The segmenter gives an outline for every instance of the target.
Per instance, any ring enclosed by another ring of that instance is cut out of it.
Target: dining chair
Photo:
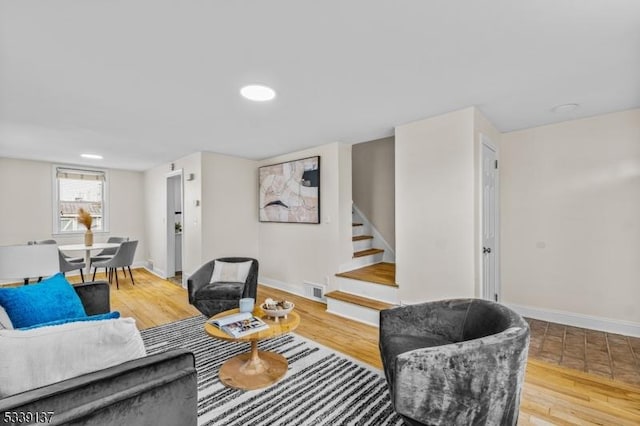
[[[83,268],[87,265],[83,262],[71,262],[66,258],[64,257],[64,253],[58,249],[59,259],[59,264],[60,270],[65,276],[67,271],[68,272],[75,270],[79,270],[83,284],[85,281],[83,273]]]
[[[104,249],[94,256],[91,257],[91,263],[99,261],[102,261],[110,259],[117,253],[118,247],[113,247],[115,248],[110,248]],[[129,241],[129,237],[117,237],[113,236],[108,238],[107,243],[121,243],[127,241]]]
[[[108,276],[110,284],[112,281],[113,275],[115,275],[117,289],[119,289],[119,284],[117,272],[117,268],[127,268],[129,271],[129,275],[131,279],[132,285],[135,285],[134,279],[130,267],[132,265],[138,243],[138,240],[132,241],[123,241],[113,257],[109,259],[93,263],[92,265],[94,269],[92,280],[95,280],[95,276],[98,268],[105,268],[105,272]]]

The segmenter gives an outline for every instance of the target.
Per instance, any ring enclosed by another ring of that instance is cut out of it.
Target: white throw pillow
[[[0,330],[5,329],[13,329],[13,326],[11,321],[7,314],[5,309],[1,306],[0,307]]]
[[[219,282],[236,282],[245,283],[252,263],[252,261],[240,262],[234,263],[215,260],[214,263],[214,267],[211,281],[212,283]]]
[[[117,365],[127,361],[145,356],[146,352],[140,333],[135,324],[135,320],[131,318],[120,318],[107,320],[77,322],[26,330],[0,330],[0,353],[2,357],[0,364],[0,397],[4,397]]]

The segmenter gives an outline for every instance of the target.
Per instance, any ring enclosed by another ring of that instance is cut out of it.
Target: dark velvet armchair
[[[257,290],[258,269],[259,265],[257,260],[252,258],[238,257],[227,257],[225,258],[215,259],[219,262],[231,263],[252,262],[245,282],[211,282],[214,271],[215,260],[210,261],[202,266],[192,275],[187,280],[189,303],[194,306],[208,318],[220,312],[238,307],[240,298],[256,298]]]
[[[527,357],[529,340],[529,326],[521,316],[501,304],[479,299],[458,299],[403,306],[380,312],[380,351],[393,405],[396,411],[411,425],[515,425],[518,417],[520,397]]]

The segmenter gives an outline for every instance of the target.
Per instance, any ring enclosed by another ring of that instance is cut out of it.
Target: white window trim
[[[103,168],[63,164],[52,164],[52,204],[51,208],[52,216],[52,236],[59,236],[82,235],[86,231],[77,231],[61,232],[58,226],[58,214],[59,188],[57,174],[57,169],[62,168],[83,170],[100,172],[104,173],[105,178],[103,188],[103,216],[102,220],[103,224],[103,229],[99,231],[94,230],[93,234],[104,234],[109,233],[109,212],[110,208],[109,203],[110,199],[109,194],[110,178],[108,170]]]

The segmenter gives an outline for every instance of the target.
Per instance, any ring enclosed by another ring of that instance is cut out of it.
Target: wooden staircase
[[[339,289],[325,294],[327,301],[327,311],[334,314],[376,326],[379,326],[379,310],[388,309],[398,304],[398,286],[395,282],[395,264],[382,262],[353,270],[336,274],[337,282]]]
[[[355,269],[335,274],[339,290],[326,293],[327,303],[327,311],[334,314],[376,326],[379,326],[379,311],[390,308],[399,303],[398,286],[395,281],[395,263],[382,262],[384,250],[372,246],[373,236],[367,234],[363,223],[354,222],[352,227],[353,231],[352,240],[354,249],[352,265]]]

